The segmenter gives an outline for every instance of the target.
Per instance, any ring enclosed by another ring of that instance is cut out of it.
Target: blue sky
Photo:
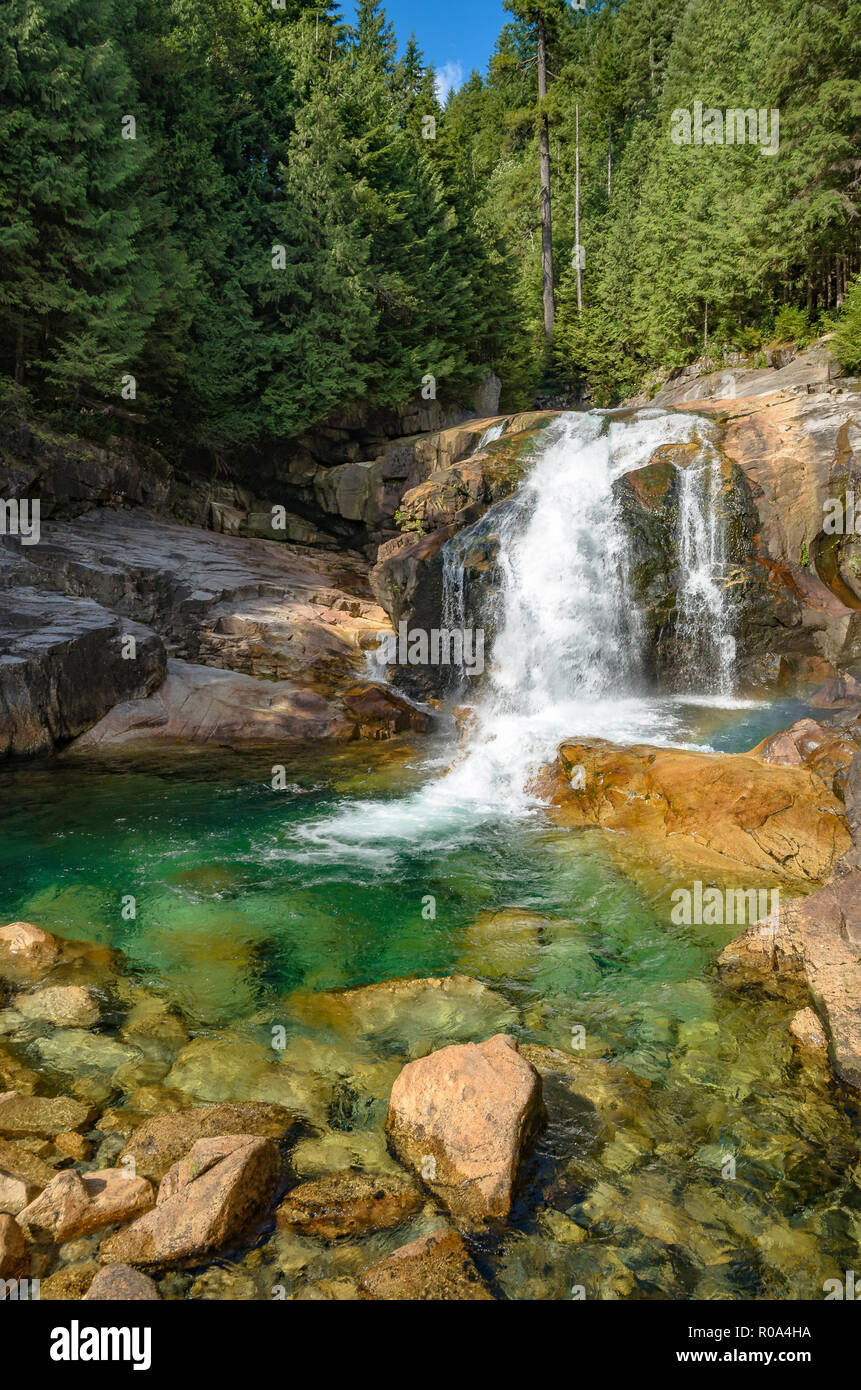
[[[382,0],[387,17],[394,26],[402,50],[412,31],[427,60],[433,63],[443,88],[441,95],[445,97],[447,86],[458,86],[476,67],[483,75],[501,28],[510,16],[503,9],[502,0]],[[345,3],[342,12],[346,15],[352,7]]]

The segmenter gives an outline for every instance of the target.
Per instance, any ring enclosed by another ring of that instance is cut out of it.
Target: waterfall
[[[720,461],[717,452],[706,443],[701,457],[680,473],[678,532],[679,582],[677,593],[677,640],[685,660],[683,680],[686,687],[721,697],[729,696],[732,690],[735,643],[730,628],[731,616],[723,584],[726,563],[724,527],[721,523],[719,500],[722,483]]]
[[[728,618],[719,585],[725,550],[719,520],[720,466],[708,439],[708,424],[694,416],[645,409],[636,413],[601,411],[565,414],[543,430],[533,465],[514,497],[498,504],[447,542],[442,552],[444,625],[461,628],[477,621],[468,593],[469,552],[495,538],[497,583],[491,596],[493,641],[482,691],[469,690],[475,704],[469,737],[443,772],[415,793],[394,802],[354,802],[323,822],[303,828],[304,855],[355,856],[381,862],[419,837],[441,850],[485,819],[528,812],[536,803],[529,791],[530,778],[565,738],[598,737],[621,743],[686,743],[679,698],[645,689],[644,627],[630,579],[631,556],[614,482],[649,463],[659,446],[700,440],[701,452],[689,470],[680,469],[677,547],[679,562],[679,635],[695,658],[685,678],[688,701],[696,674],[703,696],[721,695],[730,677]]]

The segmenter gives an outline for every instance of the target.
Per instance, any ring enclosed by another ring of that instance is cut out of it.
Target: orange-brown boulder
[[[388,1140],[394,1152],[459,1221],[470,1224],[508,1216],[520,1165],[528,1143],[545,1119],[541,1080],[536,1068],[521,1055],[514,1039],[499,1033],[483,1043],[447,1047],[406,1065],[392,1088],[387,1121]]]

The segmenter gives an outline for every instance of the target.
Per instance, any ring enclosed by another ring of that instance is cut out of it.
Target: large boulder
[[[148,628],[115,616],[93,601],[23,588],[10,588],[3,593],[3,617],[0,626],[0,755],[29,755],[47,752],[87,730],[121,700],[148,695],[164,679],[166,655],[162,640]],[[135,659],[124,656],[129,636],[135,639]]]
[[[595,739],[561,744],[556,761],[536,779],[536,789],[554,805],[554,819],[567,827],[597,826],[636,837],[638,842],[670,855],[683,865],[721,871],[744,869],[783,880],[810,884],[823,880],[851,842],[842,803],[808,767],[775,765],[752,755],[729,755],[645,746],[622,746]]]
[[[160,1267],[179,1266],[236,1243],[267,1212],[277,1185],[281,1158],[273,1140],[236,1134],[198,1140],[187,1155],[171,1168],[162,1180],[155,1208],[104,1242],[100,1249],[101,1262]]]
[[[439,1231],[399,1248],[391,1255],[368,1268],[360,1275],[359,1286],[367,1299],[383,1301],[453,1301],[492,1301],[493,1297],[470,1257],[462,1239],[455,1231]]]
[[[71,1169],[58,1173],[39,1196],[18,1215],[19,1224],[34,1236],[60,1243],[93,1233],[107,1226],[130,1221],[155,1205],[155,1196],[151,1184],[143,1178],[131,1176],[126,1169],[115,1168],[86,1173]]]
[[[386,1129],[393,1150],[459,1221],[470,1224],[508,1216],[521,1163],[528,1144],[545,1119],[540,1076],[534,1067],[521,1055],[514,1039],[501,1033],[480,1044],[454,1045],[406,1065],[392,1089]]]

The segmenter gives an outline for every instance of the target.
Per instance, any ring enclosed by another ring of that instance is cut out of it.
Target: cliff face
[[[487,423],[433,402],[418,410],[382,418],[360,410],[288,448],[218,466],[211,460],[185,459],[169,464],[156,449],[114,438],[104,448],[22,423],[7,430],[0,443],[0,499],[40,508],[38,535],[26,544],[6,517],[0,542],[0,755],[45,753],[92,729],[88,744],[220,739],[378,738],[429,725],[429,715],[382,681],[368,679],[366,652],[388,627],[388,617],[370,593],[367,556],[396,531],[395,515],[404,491],[473,450]],[[489,382],[483,398],[495,407],[499,386]]]

